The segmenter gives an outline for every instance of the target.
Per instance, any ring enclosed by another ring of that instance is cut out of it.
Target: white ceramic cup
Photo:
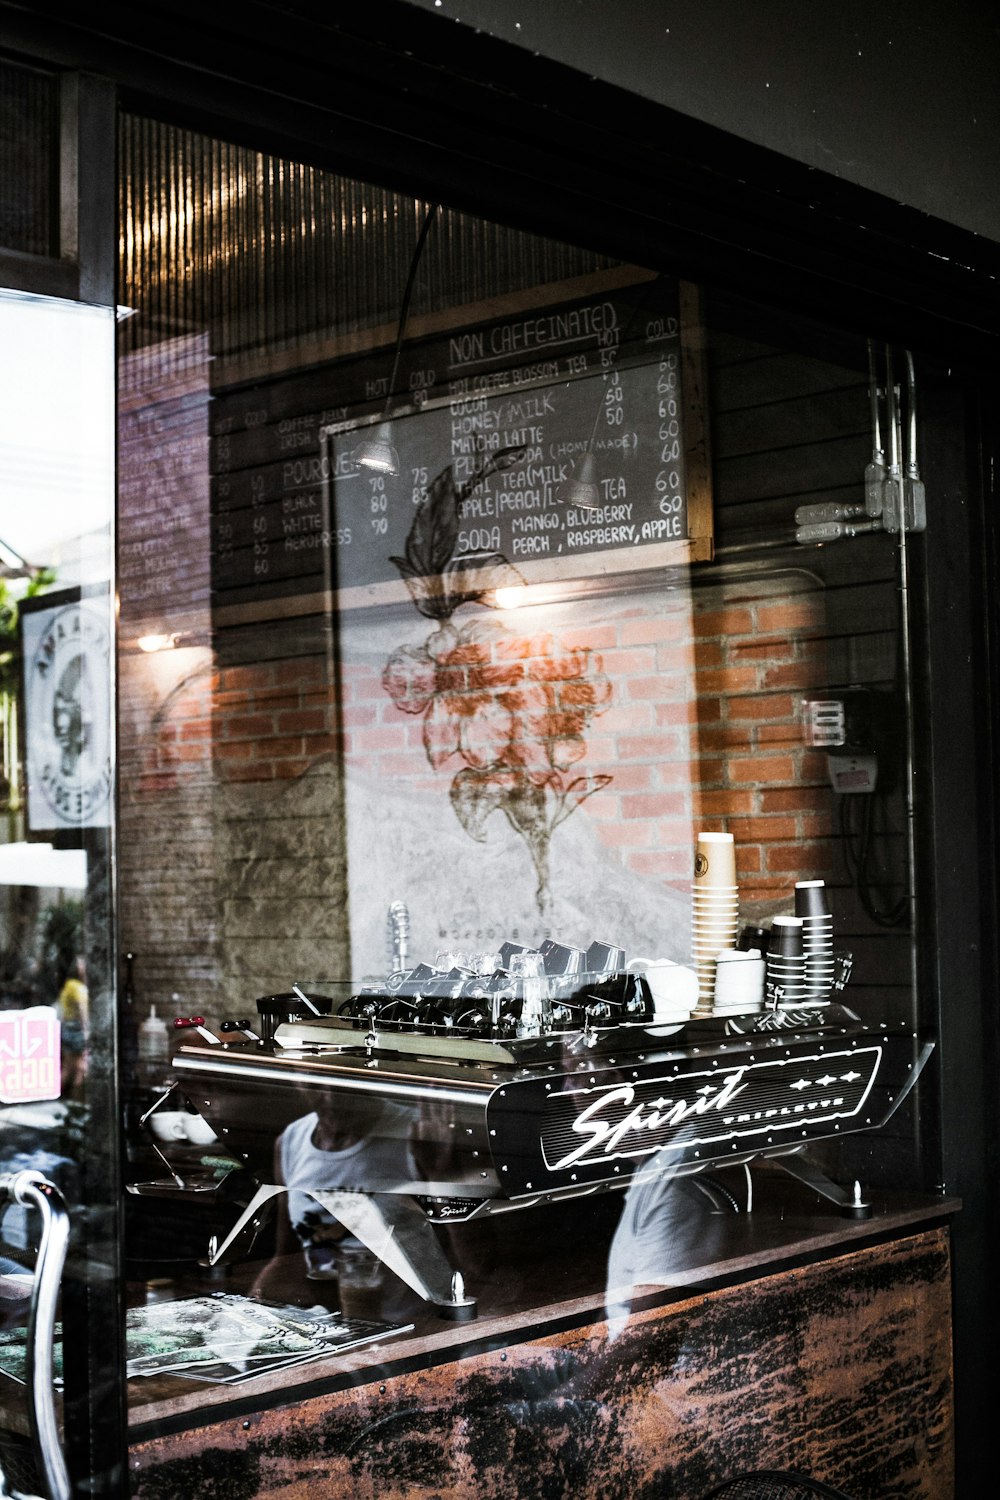
[[[208,1122],[200,1115],[186,1111],[156,1111],[145,1121],[155,1137],[162,1142],[181,1142],[202,1146],[210,1145],[218,1139]]]

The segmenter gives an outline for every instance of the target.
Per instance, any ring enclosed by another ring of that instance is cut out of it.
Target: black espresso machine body
[[[692,1017],[673,1025],[589,1015],[582,1025],[524,1035],[457,1035],[447,1026],[381,1028],[370,1006],[310,1003],[254,1036],[231,1033],[223,1042],[190,1032],[172,1058],[176,1085],[260,1186],[224,1244],[212,1246],[213,1263],[233,1257],[260,1223],[263,1208],[282,1188],[277,1167],[283,1133],[305,1118],[347,1120],[379,1165],[377,1182],[317,1183],[313,1196],[443,1312],[457,1303],[450,1269],[440,1259],[431,1226],[627,1186],[649,1176],[703,1172],[760,1158],[777,1158],[848,1212],[863,1213],[862,1201],[795,1158],[810,1144],[883,1125],[915,1083],[933,1045],[902,1026],[866,1024],[840,1002],[733,1017]]]

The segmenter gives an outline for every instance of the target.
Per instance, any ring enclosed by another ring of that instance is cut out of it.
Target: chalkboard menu
[[[405,598],[407,540],[430,495],[453,497],[457,525],[448,539],[451,568],[503,561],[506,580],[531,582],[658,566],[669,558],[710,555],[710,506],[699,505],[697,525],[692,525],[690,400],[677,283],[657,279],[554,305],[516,308],[501,316],[404,343],[397,363],[386,348],[216,394],[212,423],[213,606],[217,611],[335,590],[345,606]],[[374,472],[359,461],[361,443],[377,433],[390,439],[397,457],[393,472]],[[565,490],[587,454],[592,456],[597,503],[585,508]],[[702,550],[681,546],[694,537]],[[388,390],[393,363],[398,376]]]

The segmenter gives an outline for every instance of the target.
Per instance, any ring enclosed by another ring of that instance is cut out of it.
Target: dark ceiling
[[[274,153],[367,178],[397,192],[436,197],[456,208],[620,258],[802,308],[819,308],[870,332],[913,342],[916,323],[924,345],[991,359],[1000,331],[1000,247],[959,229],[465,26],[449,25],[399,0],[333,7],[310,0],[248,0],[235,10],[176,0],[137,6],[115,0],[93,9],[48,0],[16,5],[0,0],[0,43],[10,51],[104,74],[120,84],[124,105]]]

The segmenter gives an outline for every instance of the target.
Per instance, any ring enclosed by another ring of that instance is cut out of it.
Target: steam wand
[[[395,901],[390,906],[388,911],[387,928],[389,971],[394,973],[406,968],[409,944],[409,915],[407,905],[400,901]]]

